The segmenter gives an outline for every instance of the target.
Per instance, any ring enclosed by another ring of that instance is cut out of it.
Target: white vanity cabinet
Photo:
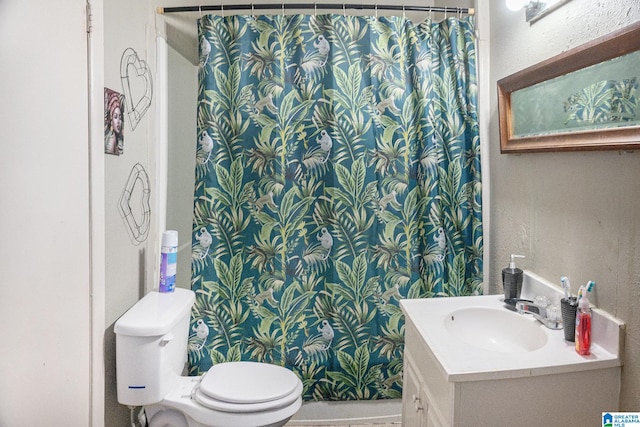
[[[405,343],[403,383],[402,412],[403,427],[444,427],[450,424],[446,421],[449,417],[449,406],[446,401],[450,393],[450,386],[444,379],[444,375],[439,370],[431,352],[427,349],[414,326],[407,320],[405,328]]]
[[[402,417],[403,425],[407,426],[424,427],[428,426],[427,419],[429,407],[427,401],[424,385],[424,381],[420,376],[411,358],[405,355],[404,363],[403,384]]]

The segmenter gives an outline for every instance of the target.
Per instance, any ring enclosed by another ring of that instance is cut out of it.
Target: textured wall
[[[489,271],[492,293],[501,292],[500,270],[507,265],[509,253],[521,253],[528,257],[519,265],[555,282],[564,274],[571,278],[574,289],[589,280],[595,280],[597,284],[593,302],[627,323],[621,402],[621,410],[639,410],[640,401],[640,306],[640,152],[595,152],[500,155],[496,85],[497,80],[550,57],[640,20],[640,3],[636,0],[621,0],[615,3],[595,0],[574,0],[532,25],[526,24],[523,11],[515,13],[507,10],[503,1],[491,2],[490,68],[491,92],[490,125],[491,201],[490,206],[491,228],[491,257]]]

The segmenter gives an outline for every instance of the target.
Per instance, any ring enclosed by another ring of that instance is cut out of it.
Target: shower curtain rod
[[[388,10],[404,12],[409,11],[431,12],[474,15],[475,11],[474,8],[447,7],[431,6],[404,6],[394,5],[360,4],[344,3],[340,4],[322,3],[272,3],[270,4],[247,4],[217,5],[186,6],[170,7],[157,7],[157,13],[160,14],[186,12],[224,11],[243,10],[254,10],[277,9],[312,9],[316,10],[321,9],[330,9],[337,10],[341,9],[372,10]]]

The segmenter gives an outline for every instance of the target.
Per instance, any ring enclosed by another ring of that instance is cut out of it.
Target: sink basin
[[[547,342],[547,335],[542,325],[529,316],[524,316],[507,310],[503,308],[473,307],[466,307],[455,310],[445,317],[445,327],[451,336],[463,341],[475,347],[497,352],[506,353],[531,352],[544,346]]]

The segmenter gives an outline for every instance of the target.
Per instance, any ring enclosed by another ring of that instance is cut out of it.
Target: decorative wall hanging
[[[132,130],[134,130],[150,106],[152,100],[153,90],[152,75],[147,63],[139,58],[137,53],[131,48],[127,48],[122,55],[120,66],[122,87],[127,102],[127,112]]]
[[[125,107],[124,102],[124,96],[116,91],[104,87],[104,133],[105,153],[109,154],[118,155],[122,155],[124,141],[123,116]]]
[[[537,64],[498,81],[498,103],[500,124],[501,153],[584,150],[631,150],[640,148],[640,22]]]
[[[131,171],[124,189],[119,200],[118,209],[126,226],[127,231],[133,244],[137,245],[145,241],[148,235],[150,227],[151,210],[149,201],[150,197],[150,188],[148,175],[142,165],[136,162]]]

